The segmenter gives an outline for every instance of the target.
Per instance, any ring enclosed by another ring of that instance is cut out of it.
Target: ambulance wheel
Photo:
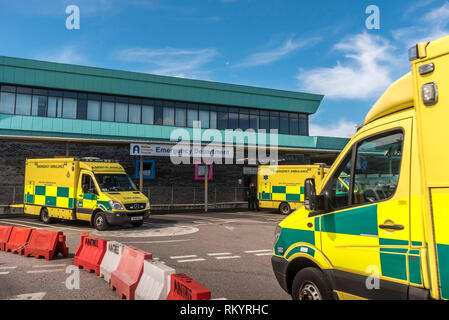
[[[293,300],[332,300],[333,296],[331,287],[323,272],[316,268],[312,267],[308,267],[301,270],[297,273],[293,281],[292,290],[292,296]]]
[[[93,226],[96,227],[94,228],[100,231],[106,230],[108,228],[108,224],[105,216],[103,212],[100,211],[95,214],[93,222]]]
[[[46,224],[53,222],[53,219],[49,216],[48,209],[46,208],[42,208],[40,216],[41,221]]]
[[[284,215],[287,215],[291,213],[291,209],[289,204],[284,202],[285,203],[281,203],[281,205],[279,207],[279,212]]]
[[[139,227],[143,225],[143,221],[139,221],[137,222],[133,222],[131,223],[133,227]]]

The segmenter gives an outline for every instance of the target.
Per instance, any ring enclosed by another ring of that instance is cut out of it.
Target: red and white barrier
[[[154,261],[144,261],[144,271],[136,289],[135,296],[136,300],[165,300],[167,297],[170,290],[171,275],[176,273],[175,269],[172,268],[159,261]]]

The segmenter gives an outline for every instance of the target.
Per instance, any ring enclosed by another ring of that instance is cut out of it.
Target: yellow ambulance
[[[321,181],[324,177],[326,168],[324,164],[318,164],[314,165],[292,165],[270,166],[258,166],[258,199],[260,208],[278,209],[280,213],[286,215],[303,206],[304,200],[304,181],[308,178],[313,178],[317,181]]]
[[[87,221],[98,230],[105,230],[110,225],[121,225],[129,223],[136,227],[141,226],[145,218],[149,215],[150,207],[149,199],[137,189],[135,185],[120,164],[116,162],[94,158],[52,158],[48,159],[27,159],[25,173],[24,204],[24,213],[37,216],[45,223],[50,223],[53,219],[72,220],[82,220]]]
[[[308,300],[335,299],[449,299],[449,132],[447,123],[449,118],[449,36],[432,42],[421,43],[410,49],[411,72],[392,84],[367,114],[364,123],[341,153],[322,182],[312,179],[305,180],[305,205],[282,221],[276,229],[272,264],[275,275],[282,288],[296,299]],[[338,190],[339,177],[347,176],[349,191]]]

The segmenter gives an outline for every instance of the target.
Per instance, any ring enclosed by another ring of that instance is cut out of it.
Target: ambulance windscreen
[[[124,174],[95,174],[97,181],[102,192],[110,192],[131,191],[137,191],[137,188],[128,175]]]

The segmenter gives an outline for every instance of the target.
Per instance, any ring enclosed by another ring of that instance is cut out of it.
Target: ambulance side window
[[[352,161],[352,151],[349,151],[332,178],[328,194],[330,199],[329,203],[331,207],[331,211],[334,211],[349,206],[349,192],[351,169]]]
[[[395,131],[365,140],[358,145],[355,164],[354,179],[353,204],[359,205],[381,201],[391,198],[394,194],[398,185],[402,154],[404,135],[402,131]]]
[[[97,194],[94,182],[93,181],[91,176],[86,174],[83,174],[82,179],[82,189],[83,193],[92,193]]]

